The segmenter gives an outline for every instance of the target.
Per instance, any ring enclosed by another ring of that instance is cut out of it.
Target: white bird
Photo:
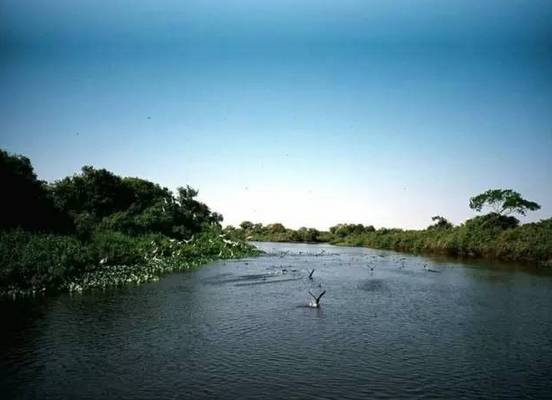
[[[434,270],[427,267],[427,264],[424,264],[424,268],[427,272],[440,273],[440,271]]]

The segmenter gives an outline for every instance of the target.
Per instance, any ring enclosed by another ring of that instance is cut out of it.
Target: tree
[[[189,186],[177,188],[176,196],[167,189],[156,184],[139,178],[122,178],[107,170],[84,166],[81,173],[56,182],[50,186],[50,190],[59,208],[71,215],[76,226],[78,236],[86,238],[97,228],[122,232],[131,235],[138,235],[150,233],[159,233],[178,239],[185,239],[209,226],[220,226],[222,215],[211,211],[207,205],[197,200],[198,191]]]
[[[275,223],[268,225],[267,228],[271,233],[285,233],[286,229],[284,225],[280,223]]]
[[[105,169],[96,169],[90,166],[84,166],[79,174],[59,180],[50,186],[50,190],[54,197],[58,207],[64,210],[74,216],[84,212],[88,213],[94,218],[98,220],[119,211],[127,210],[133,201],[133,195],[129,187],[125,186],[120,177]]]
[[[510,189],[490,189],[483,193],[473,197],[470,200],[469,207],[480,213],[484,207],[489,207],[498,215],[506,216],[515,213],[526,215],[526,211],[534,211],[541,208],[539,204],[522,198],[520,194]]]
[[[330,233],[338,237],[343,238],[350,235],[359,235],[364,233],[371,232],[375,231],[375,229],[372,225],[366,226],[362,224],[338,224],[330,228]]]
[[[449,229],[453,227],[452,223],[451,223],[445,218],[441,216],[433,216],[432,219],[435,223],[429,226],[428,229]]]
[[[2,187],[2,194],[0,198],[0,229],[10,229],[18,227],[29,231],[70,232],[73,228],[71,218],[55,205],[51,195],[48,191],[45,182],[38,180],[31,163],[27,157],[12,154],[0,149],[0,180]]]
[[[239,225],[242,230],[252,230],[254,225],[252,222],[248,221],[244,221]]]

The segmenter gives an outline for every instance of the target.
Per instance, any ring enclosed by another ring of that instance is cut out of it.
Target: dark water
[[[379,398],[552,398],[552,275],[515,266],[470,265],[358,248],[339,248],[330,246],[259,244],[271,254],[254,259],[217,263],[189,273],[171,275],[157,283],[112,291],[2,304],[2,341],[0,345],[0,385],[2,398],[141,399],[215,398],[356,399]],[[308,289],[316,293],[327,290],[320,309],[310,308]],[[315,267],[314,280],[309,281],[307,270]],[[424,270],[424,263],[434,272]]]

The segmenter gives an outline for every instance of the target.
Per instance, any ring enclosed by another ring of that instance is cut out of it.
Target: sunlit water
[[[186,273],[169,275],[159,282],[136,287],[0,305],[3,319],[0,367],[1,398],[134,399],[222,398],[349,399],[386,398],[550,398],[552,394],[552,275],[521,267],[478,264],[471,265],[368,249],[335,247],[324,245],[289,245],[266,243],[258,245],[269,253],[254,259],[220,262]],[[309,290],[315,295],[327,290],[319,308],[308,307],[312,300]],[[308,271],[314,268],[313,280],[308,279]]]

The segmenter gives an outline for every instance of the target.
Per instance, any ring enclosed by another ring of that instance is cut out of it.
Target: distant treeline
[[[307,228],[303,227],[297,230],[290,229],[285,227],[281,223],[277,223],[266,225],[245,221],[237,228],[230,225],[224,228],[224,232],[230,237],[241,240],[262,241],[285,242],[300,242],[309,243],[326,242],[332,239],[328,232],[319,231],[313,228]]]
[[[79,173],[51,183],[38,180],[29,159],[0,150],[0,177],[4,193],[0,198],[0,292],[13,294],[57,290],[79,290],[89,287],[104,287],[154,279],[162,273],[178,269],[186,269],[193,265],[215,258],[236,257],[256,253],[251,246],[228,240],[223,234],[221,227],[222,216],[210,210],[208,206],[196,199],[198,192],[188,186],[178,188],[176,193],[144,179],[121,177],[109,171],[86,166]]]
[[[496,259],[514,261],[531,262],[552,267],[552,219],[543,220],[537,223],[518,225],[517,219],[493,213],[473,218],[458,226],[442,227],[432,226],[423,230],[379,229],[375,231],[358,234],[353,234],[330,240],[335,244],[355,246],[361,246],[415,253],[431,253],[462,257],[470,257]]]
[[[433,224],[422,230],[411,230],[380,228],[376,230],[372,225],[354,224],[341,224],[331,227],[329,231],[319,231],[313,228],[289,229],[278,223],[268,225],[256,224],[246,221],[237,228],[229,226],[224,231],[231,237],[246,240],[288,242],[305,242],[309,243],[326,242],[338,245],[361,246],[415,253],[435,253],[461,257],[476,257],[515,261],[531,262],[552,267],[552,218],[533,223],[520,225],[519,220],[510,214],[516,213],[524,215],[529,211],[537,210],[541,207],[536,203],[523,199],[520,194],[509,189],[493,189],[470,199],[469,207],[479,212],[485,209],[491,209],[489,213],[477,216],[459,225],[455,226],[442,216],[433,216]]]

